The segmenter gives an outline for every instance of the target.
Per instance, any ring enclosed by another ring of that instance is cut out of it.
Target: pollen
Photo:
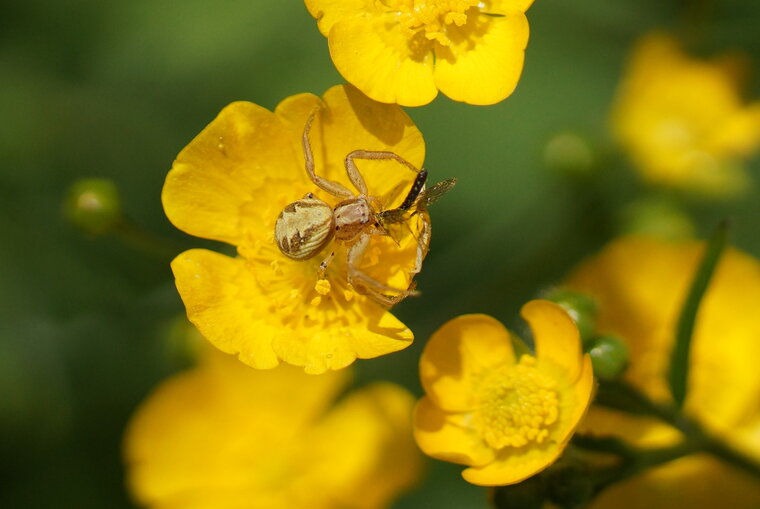
[[[424,32],[424,36],[429,40],[435,41],[444,46],[448,46],[452,43],[447,34],[447,26],[451,25],[462,26],[467,22],[467,11],[472,7],[478,4],[478,0],[414,0],[413,3],[396,0],[389,0],[385,2],[386,10],[398,12],[405,16],[404,26],[412,32]]]
[[[319,279],[315,285],[314,290],[319,294],[323,296],[329,294],[331,290],[331,286],[330,282],[326,279]]]
[[[315,307],[320,305],[322,301],[322,296],[326,296],[330,293],[332,288],[330,282],[326,279],[319,279],[315,285],[314,290],[319,294],[310,300],[310,305]]]
[[[517,365],[505,367],[492,371],[481,380],[478,393],[479,409],[475,416],[476,424],[483,439],[493,448],[500,449],[507,447],[519,448],[531,442],[541,443],[546,439],[558,417],[558,397],[555,388],[556,382],[536,369],[536,359],[529,355],[523,355]]]

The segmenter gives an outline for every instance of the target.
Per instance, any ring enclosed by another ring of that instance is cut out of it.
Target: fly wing
[[[401,241],[405,233],[405,224],[408,220],[410,215],[408,211],[396,208],[398,209],[385,210],[377,214],[377,220],[381,227],[396,244],[400,244]]]
[[[438,200],[452,189],[457,182],[457,178],[451,178],[435,184],[429,188],[425,189],[421,194],[417,203],[417,208],[426,209],[433,203]]]

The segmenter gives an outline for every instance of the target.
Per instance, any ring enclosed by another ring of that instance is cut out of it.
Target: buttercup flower
[[[530,325],[534,335],[536,355],[523,355],[518,359],[513,351],[510,334],[497,320],[485,315],[464,315],[449,321],[431,337],[420,360],[420,374],[426,395],[417,405],[414,424],[415,439],[424,453],[440,459],[470,466],[461,474],[468,482],[479,485],[505,485],[519,482],[546,468],[559,457],[589,405],[593,390],[593,375],[589,356],[582,354],[579,333],[572,319],[557,305],[548,301],[534,300],[522,307],[522,315]]]
[[[124,443],[129,488],[137,502],[146,507],[168,509],[230,509],[244,507],[252,509],[370,509],[387,507],[398,494],[415,484],[421,473],[421,456],[413,443],[411,428],[413,398],[405,389],[383,381],[352,392],[332,404],[351,378],[347,370],[316,376],[305,375],[302,370],[286,365],[267,371],[252,370],[231,357],[209,348],[199,365],[160,384],[136,412],[128,427]]]
[[[626,380],[658,401],[670,401],[666,376],[679,313],[704,249],[704,243],[689,241],[676,242],[644,237],[626,237],[607,246],[602,252],[583,263],[571,275],[567,283],[572,289],[590,294],[598,301],[598,330],[613,333],[625,339],[630,347],[630,364],[625,373]],[[700,307],[693,338],[685,411],[707,428],[737,449],[760,459],[760,371],[756,368],[760,354],[760,261],[730,247],[723,254]],[[760,506],[760,487],[754,479],[708,455],[691,455],[658,467],[606,489],[591,507],[595,508],[654,509],[678,507],[725,507],[748,509]],[[616,435],[638,447],[661,447],[674,445],[683,439],[677,430],[657,420],[633,416],[602,408],[592,408],[583,428],[597,435]]]
[[[652,183],[712,195],[735,193],[745,187],[747,178],[741,161],[760,147],[760,101],[745,105],[740,97],[736,67],[727,56],[710,61],[695,59],[683,53],[675,41],[662,33],[645,37],[635,48],[619,91],[612,118],[614,131],[621,144],[629,154],[643,178]]]
[[[525,12],[534,1],[528,0],[304,0],[309,11],[317,20],[320,32],[327,37],[331,56],[336,67],[346,80],[375,100],[407,106],[419,106],[431,102],[440,90],[454,100],[481,105],[494,104],[508,97],[514,89],[522,71],[529,30]]]
[[[376,103],[348,85],[328,89],[323,100],[309,93],[288,97],[272,112],[254,104],[239,101],[228,106],[178,156],[166,180],[162,197],[165,212],[174,225],[190,234],[227,243],[237,247],[237,258],[198,248],[181,253],[172,263],[177,287],[187,309],[188,317],[208,340],[224,352],[237,353],[243,362],[258,369],[273,368],[281,359],[314,374],[345,367],[358,358],[370,358],[406,348],[414,338],[410,330],[383,307],[357,292],[348,284],[346,243],[334,240],[308,261],[286,258],[275,241],[275,222],[285,206],[311,193],[332,207],[341,200],[316,187],[306,174],[302,138],[308,117],[315,115],[310,134],[316,174],[353,190],[344,166],[345,156],[357,149],[394,152],[420,169],[425,155],[422,135],[399,106]],[[402,239],[373,235],[358,268],[377,281],[400,291],[410,287],[416,263],[420,216],[412,217]],[[394,160],[356,160],[370,192],[387,209],[399,205],[417,174]],[[323,277],[320,273],[320,263],[332,252],[336,253]]]

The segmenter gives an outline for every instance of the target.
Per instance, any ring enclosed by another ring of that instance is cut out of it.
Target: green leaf
[[[683,405],[686,395],[690,351],[695,323],[701,301],[709,283],[726,244],[729,226],[727,221],[722,221],[718,226],[707,244],[705,253],[692,282],[691,288],[683,305],[677,325],[675,346],[672,352],[669,376],[669,382],[672,395],[676,404],[679,408]]]

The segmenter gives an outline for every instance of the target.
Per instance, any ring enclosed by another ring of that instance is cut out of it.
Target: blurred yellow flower
[[[422,460],[412,438],[411,417],[414,399],[406,390],[389,383],[376,383],[354,391],[332,404],[351,379],[347,370],[312,377],[289,365],[266,371],[252,370],[227,355],[209,349],[197,367],[162,382],[136,412],[127,429],[124,446],[129,488],[137,502],[146,507],[168,509],[330,509],[371,509],[387,507],[396,496],[419,481]]]
[[[371,358],[405,348],[413,339],[412,332],[386,309],[356,292],[347,282],[346,245],[335,241],[323,251],[336,253],[323,278],[318,275],[323,256],[297,261],[282,255],[274,239],[275,221],[285,206],[311,193],[333,206],[340,200],[316,187],[306,174],[302,138],[307,119],[318,109],[310,135],[317,174],[351,188],[344,165],[345,156],[356,149],[392,151],[419,168],[423,162],[425,146],[420,132],[400,107],[373,102],[351,86],[338,86],[326,91],[323,100],[311,94],[295,95],[281,102],[273,113],[247,101],[230,104],[179,154],[165,181],[162,198],[166,215],[176,227],[195,236],[222,241],[237,247],[236,258],[200,248],[181,253],[171,264],[189,318],[209,341],[226,353],[238,353],[241,361],[260,370],[276,366],[280,359],[314,373],[343,368],[358,358]],[[400,289],[409,288],[415,269],[420,222],[413,221],[408,235],[396,242],[386,236],[372,236],[360,268],[381,283]],[[388,208],[399,205],[416,174],[395,161],[363,160],[357,162],[372,196]]]
[[[609,244],[602,252],[583,263],[569,276],[568,287],[594,296],[599,307],[598,326],[600,331],[613,333],[627,340],[630,351],[630,364],[625,374],[627,381],[645,392],[653,399],[664,402],[670,400],[666,376],[678,315],[704,249],[704,243],[692,241],[677,242],[645,237],[626,237]],[[760,261],[730,247],[723,254],[700,308],[693,339],[688,389],[685,411],[734,447],[760,459],[760,372],[757,368],[760,346]],[[748,509],[760,506],[760,487],[754,479],[707,455],[693,455],[666,464],[609,488],[593,503],[592,508],[655,509],[686,507]],[[639,447],[661,447],[673,445],[682,438],[677,430],[659,421],[594,407],[583,425],[584,430],[599,435],[616,435]]]
[[[727,56],[710,61],[697,59],[683,53],[676,41],[663,34],[652,34],[640,41],[634,50],[620,88],[612,116],[614,131],[622,146],[627,150],[644,179],[654,184],[684,189],[707,195],[725,195],[737,192],[746,186],[747,177],[741,161],[760,147],[760,101],[745,106],[740,96],[736,62]]]
[[[436,458],[470,466],[461,473],[468,482],[479,485],[504,485],[516,483],[546,468],[559,457],[589,405],[593,390],[593,375],[589,356],[582,354],[579,333],[572,319],[557,304],[535,299],[524,306],[521,313],[533,331],[536,355],[525,354],[516,359],[509,333],[500,322],[486,315],[464,315],[449,321],[431,337],[420,360],[420,373],[426,396],[418,403],[414,424],[415,440],[425,453]]]
[[[522,70],[529,29],[525,12],[534,0],[304,0],[309,11],[317,20],[320,32],[327,37],[331,56],[335,65],[344,78],[375,100],[407,106],[419,106],[431,102],[440,90],[453,100],[480,105],[494,104],[508,97],[516,86]]]

